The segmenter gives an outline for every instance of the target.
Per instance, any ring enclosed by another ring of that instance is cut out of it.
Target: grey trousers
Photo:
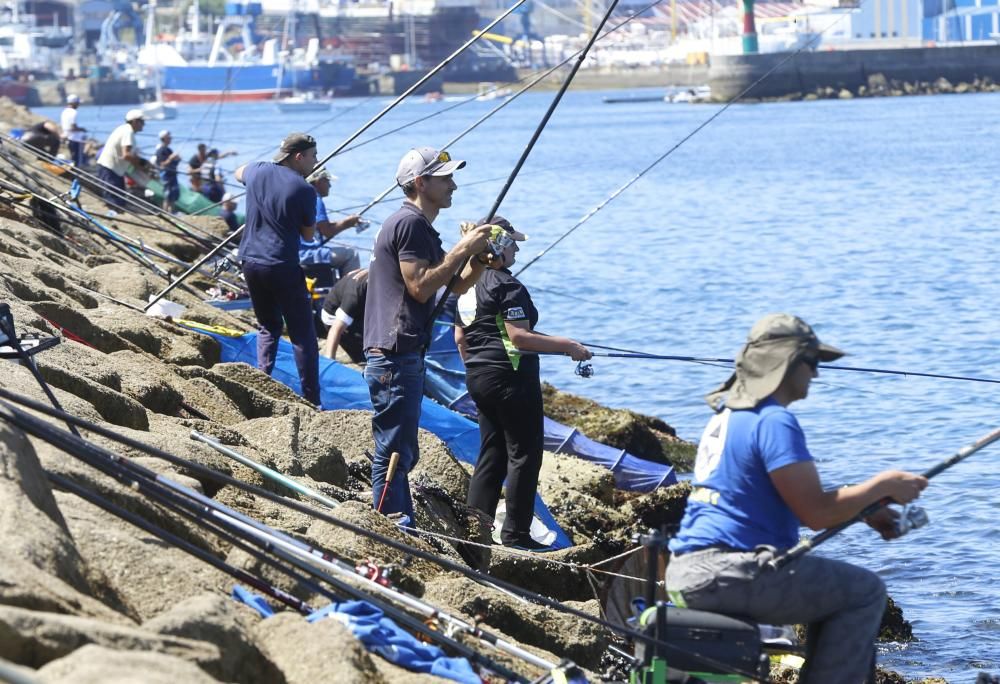
[[[775,572],[765,565],[776,554],[772,547],[759,547],[750,552],[707,549],[671,557],[665,577],[668,590],[676,597],[678,592],[688,608],[739,616],[767,624],[807,624],[806,662],[799,679],[800,684],[861,684],[871,678],[875,663],[875,642],[887,601],[886,589],[882,580],[870,571],[842,562],[811,555],[803,556]]]

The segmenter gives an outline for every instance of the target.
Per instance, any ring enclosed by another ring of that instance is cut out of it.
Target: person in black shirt
[[[157,147],[155,153],[155,164],[158,169],[163,187],[163,209],[171,213],[175,211],[175,203],[179,198],[180,192],[177,169],[181,159],[180,155],[173,151],[170,146],[172,139],[170,130],[162,130],[159,134],[160,143]]]
[[[337,281],[324,300],[321,316],[323,323],[330,327],[321,352],[326,357],[335,359],[338,347],[342,347],[354,363],[364,364],[363,331],[365,307],[368,285],[368,269],[358,269],[347,274]]]
[[[468,390],[478,409],[481,440],[480,452],[469,487],[468,504],[495,518],[503,483],[506,478],[506,516],[500,535],[503,546],[532,550],[546,548],[532,539],[529,533],[543,452],[543,409],[538,356],[529,352],[553,352],[566,354],[576,361],[588,360],[592,355],[582,344],[568,338],[544,335],[534,331],[539,316],[527,289],[507,269],[514,263],[518,242],[527,238],[502,217],[495,216],[487,222],[494,225],[492,242],[497,246],[495,257],[478,257],[488,268],[473,289],[459,298],[455,339],[466,366],[466,379]]]

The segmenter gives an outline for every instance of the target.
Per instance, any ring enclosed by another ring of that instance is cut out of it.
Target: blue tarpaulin
[[[442,439],[458,459],[474,465],[478,457],[480,441],[477,423],[425,397],[422,404],[420,426]],[[323,410],[348,409],[371,411],[371,403],[367,385],[360,374],[329,359],[320,357],[319,368],[322,405]],[[248,333],[238,337],[231,337],[196,328],[192,328],[218,340],[222,346],[222,360],[226,362],[242,362],[256,367],[256,347],[257,333]],[[301,387],[290,342],[281,338],[272,377],[301,394]],[[540,498],[536,495],[535,516],[557,536],[551,545],[553,549],[566,548],[573,545]]]

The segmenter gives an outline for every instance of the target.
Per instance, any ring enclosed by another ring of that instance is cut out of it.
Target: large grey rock
[[[177,656],[204,667],[217,669],[221,657],[218,648],[208,643],[152,633],[138,628],[111,624],[89,618],[61,615],[5,606],[0,606],[0,657],[22,665],[37,668],[66,655],[87,644],[96,644],[118,650],[155,651]]]
[[[316,682],[331,681],[334,676],[338,684],[380,684],[397,681],[382,676],[362,644],[344,626],[332,619],[327,619],[314,623],[307,623],[301,616],[291,613],[282,613],[262,621],[254,627],[254,635],[264,651],[281,672],[288,684],[312,684]]]
[[[123,651],[96,645],[90,643],[62,658],[52,661],[40,669],[37,674],[39,684],[139,684],[214,684],[218,681],[193,663],[178,656],[152,652]]]
[[[59,494],[59,502],[82,555],[91,566],[103,574],[120,595],[121,599],[140,620],[146,620],[169,609],[179,601],[209,591],[228,591],[233,582],[229,576],[176,548],[169,546],[152,536],[70,494]],[[187,535],[191,541],[212,553],[212,545],[199,539],[195,531]]]
[[[90,588],[81,569],[83,562],[55,500],[34,450],[26,436],[6,422],[0,422],[0,503],[0,536],[8,553],[26,561],[40,570],[61,579],[78,591],[88,594]]]
[[[251,635],[254,625],[260,621],[258,614],[251,609],[221,595],[205,593],[185,600],[163,613],[143,623],[142,628],[163,635],[177,636],[213,644],[220,649],[221,658],[217,672],[221,679],[249,684],[256,682],[263,684],[281,684],[284,680],[283,676],[258,648]]]
[[[38,568],[5,549],[0,549],[0,604],[40,611],[95,618],[109,623],[130,624],[129,618],[113,610],[94,598],[78,591],[63,581],[45,572],[40,572]]]
[[[529,644],[570,659],[584,667],[596,669],[608,644],[608,634],[593,623],[540,606],[521,602],[507,594],[459,577],[441,576],[427,582],[423,598],[434,605],[446,606],[469,617],[479,617],[481,621],[509,635],[519,642]]]
[[[233,426],[253,447],[269,456],[268,461],[264,464],[287,476],[309,475],[313,479],[340,485],[346,484],[347,468],[339,450],[328,436],[326,427],[320,416],[310,419],[293,414],[287,416],[255,419]]]

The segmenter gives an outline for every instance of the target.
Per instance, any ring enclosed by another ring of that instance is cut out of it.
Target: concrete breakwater
[[[775,53],[716,57],[709,71],[709,82],[714,100],[727,101],[753,86],[745,98],[779,98],[797,94],[803,95],[829,89],[865,94],[862,88],[869,89],[871,77],[881,74],[886,81],[912,84],[931,83],[944,79],[951,83],[1000,82],[1000,45],[984,46],[812,52],[802,52],[789,59],[788,53]]]

